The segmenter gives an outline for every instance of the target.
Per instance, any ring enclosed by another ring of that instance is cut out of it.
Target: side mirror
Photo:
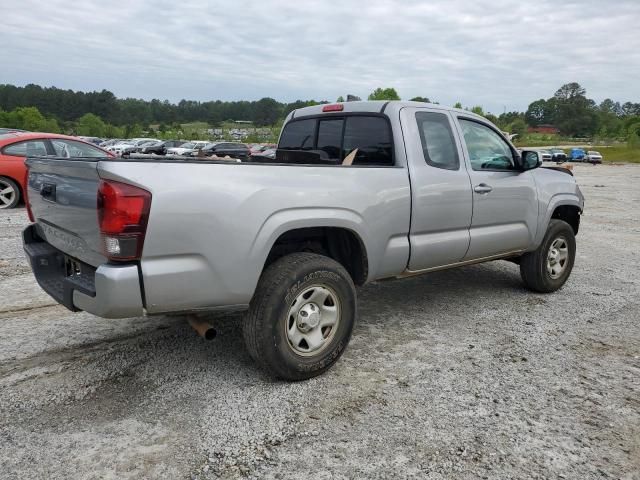
[[[531,170],[540,167],[542,163],[537,151],[530,151],[522,150],[522,170],[525,171]]]

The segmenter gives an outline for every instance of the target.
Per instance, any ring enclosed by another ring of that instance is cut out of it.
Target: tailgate
[[[29,158],[26,162],[29,169],[28,184],[28,198],[36,223],[36,229],[39,235],[49,243],[69,256],[96,267],[108,261],[102,252],[102,242],[99,228],[97,210],[97,195],[99,184],[97,169],[99,158],[80,158],[72,159],[44,158]]]

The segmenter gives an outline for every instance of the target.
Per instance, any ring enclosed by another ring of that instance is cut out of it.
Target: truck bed
[[[370,260],[368,278],[378,278],[397,274],[406,268],[409,256],[410,188],[406,169],[399,167],[375,168],[270,164],[219,160],[160,158],[150,159],[31,158],[26,161],[29,168],[29,198],[36,223],[35,228],[37,235],[67,256],[99,270],[110,263],[104,254],[97,218],[97,191],[100,180],[112,180],[144,188],[152,194],[151,206],[141,259],[131,264],[140,272],[140,288],[145,310],[149,313],[206,309],[219,306],[241,306],[249,303],[271,246],[284,232],[308,227],[343,226],[352,230],[365,240]],[[51,188],[55,188],[55,198],[45,198]]]

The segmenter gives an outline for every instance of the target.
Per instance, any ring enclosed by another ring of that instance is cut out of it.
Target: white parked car
[[[599,152],[595,151],[587,151],[585,156],[584,157],[583,162],[585,162],[594,164],[598,164],[602,163],[603,157]]]
[[[188,142],[178,147],[168,148],[166,153],[169,155],[183,155],[202,148],[211,142],[205,141],[191,141],[193,142]]]
[[[537,152],[539,159],[544,162],[548,161],[552,161],[552,155],[550,151],[545,149],[535,149],[535,147],[530,147],[532,148],[526,148],[527,151],[533,151]],[[517,151],[521,154],[522,154],[523,149],[518,147]]]
[[[110,146],[105,147],[106,150],[118,156],[121,156],[123,152],[127,149],[132,147],[134,143],[132,140],[123,140],[119,142]]]
[[[135,150],[142,145],[149,142],[157,142],[157,139],[149,138],[135,138],[131,139],[125,140],[105,148],[116,155],[121,156],[126,153],[129,153]]]
[[[539,148],[538,153],[540,157],[543,162],[548,161],[552,161],[552,156],[551,152],[545,149],[540,149]]]

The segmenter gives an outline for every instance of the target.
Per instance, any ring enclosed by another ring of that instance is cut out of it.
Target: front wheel
[[[353,281],[342,265],[330,258],[312,253],[294,253],[280,258],[266,268],[260,279],[243,326],[243,332],[248,351],[254,360],[270,374],[276,377],[294,381],[308,379],[323,373],[335,363],[344,351],[350,339],[356,316],[356,295]]]
[[[576,247],[575,237],[572,227],[562,220],[552,219],[542,242],[538,249],[522,256],[520,264],[520,271],[523,282],[531,290],[542,293],[547,293],[555,291],[562,287],[570,275],[575,261]]]

